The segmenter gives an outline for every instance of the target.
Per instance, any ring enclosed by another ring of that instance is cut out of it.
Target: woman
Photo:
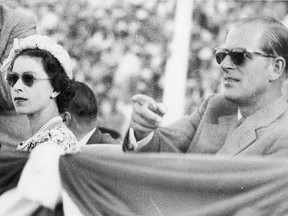
[[[40,144],[45,143],[54,143],[58,145],[63,149],[65,153],[73,153],[79,151],[79,147],[76,138],[70,130],[65,126],[59,113],[63,111],[74,95],[74,90],[70,87],[72,74],[71,62],[68,53],[59,45],[46,36],[40,35],[34,35],[21,39],[16,39],[8,57],[4,62],[1,71],[5,73],[6,79],[11,88],[11,94],[14,106],[17,113],[27,115],[29,120],[33,136],[27,140],[20,143],[16,149],[26,151],[30,151]]]

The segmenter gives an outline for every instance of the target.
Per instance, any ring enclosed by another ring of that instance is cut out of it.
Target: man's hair
[[[73,98],[70,102],[69,105],[66,110],[67,111],[69,112],[77,118],[77,121],[83,121],[85,122],[90,121],[94,121],[97,117],[98,111],[98,107],[96,97],[94,93],[89,86],[82,82],[76,81],[75,80],[72,84],[73,89],[75,90],[75,94]]]
[[[285,60],[286,61],[286,65],[285,69],[287,74],[288,68],[288,30],[282,23],[271,17],[262,16],[258,17],[251,17],[243,18],[239,20],[235,23],[235,25],[241,27],[246,25],[255,24],[260,26],[258,27],[264,29],[261,39],[260,43],[262,47],[261,48],[264,53],[270,55],[282,56]]]

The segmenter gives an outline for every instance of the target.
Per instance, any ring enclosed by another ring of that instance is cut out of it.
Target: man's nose
[[[223,69],[231,69],[235,67],[235,65],[232,60],[230,56],[228,55],[227,55],[220,64],[220,67]]]

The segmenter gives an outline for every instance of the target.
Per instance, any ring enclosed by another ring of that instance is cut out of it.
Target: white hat
[[[34,49],[39,48],[37,49],[45,50],[54,56],[60,63],[69,78],[72,78],[72,67],[71,60],[68,53],[67,52],[63,47],[55,43],[52,39],[47,36],[36,34],[37,35],[32,35],[25,38],[20,38],[22,39],[15,38],[14,41],[13,46],[10,52],[8,57],[4,60],[3,64],[1,67],[1,71],[7,74],[7,71],[10,67],[15,58],[20,52],[21,51],[27,49]]]

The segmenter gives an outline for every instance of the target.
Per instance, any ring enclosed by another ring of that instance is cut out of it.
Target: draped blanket
[[[114,215],[195,215],[219,216],[226,215],[242,216],[251,215],[255,216],[262,215],[288,215],[288,168],[286,159],[274,159],[250,157],[244,157],[231,159],[206,155],[181,154],[131,153],[122,154],[118,146],[103,147],[95,145],[83,148],[82,152],[72,155],[60,155],[58,162],[58,167],[54,168],[60,173],[61,197],[57,202],[63,204],[63,208],[59,208],[59,204],[52,207],[31,198],[31,202],[38,205],[30,215]],[[10,191],[17,190],[22,186],[22,178],[29,178],[28,166],[32,156],[27,153],[17,152],[0,151],[0,216],[2,208],[8,201],[4,199]],[[41,157],[42,163],[51,163],[48,152],[47,157]],[[51,194],[58,190],[49,190]],[[30,181],[35,181],[35,174],[33,177]]]
[[[6,191],[15,187],[16,187],[17,183],[19,179],[24,166],[28,159],[28,153],[24,152],[16,151],[0,151],[0,195]],[[1,207],[2,203],[1,205],[0,203],[0,209]]]

